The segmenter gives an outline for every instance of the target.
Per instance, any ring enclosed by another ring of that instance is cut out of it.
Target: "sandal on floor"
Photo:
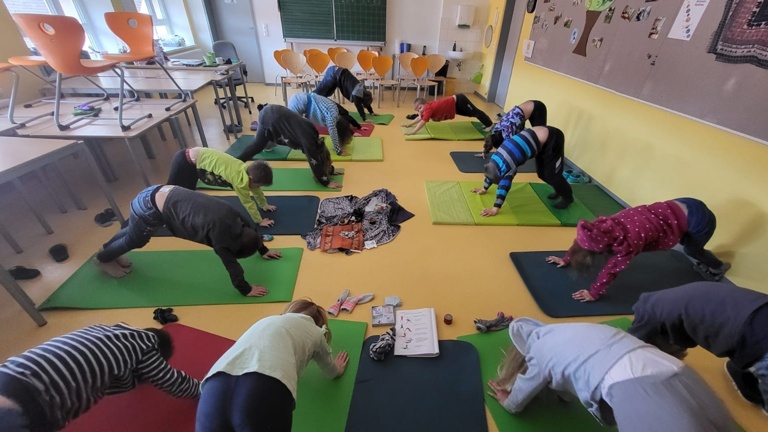
[[[67,247],[62,242],[53,246],[49,249],[49,253],[53,259],[57,262],[61,262],[66,261],[69,257]]]
[[[26,280],[33,279],[41,275],[40,271],[36,269],[32,269],[21,266],[16,266],[8,269],[9,274],[16,280]]]

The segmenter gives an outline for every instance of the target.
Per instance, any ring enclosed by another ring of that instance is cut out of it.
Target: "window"
[[[155,36],[156,39],[162,39],[174,34],[163,3],[162,0],[134,0],[137,12],[148,14],[153,17],[153,21]]]
[[[3,0],[11,14],[18,13],[27,13],[57,15],[64,15],[76,18],[84,28],[86,36],[86,40],[84,41],[83,50],[92,51],[98,51],[99,47],[95,41],[93,28],[91,26],[83,4],[81,0]],[[34,44],[24,35],[24,39],[28,47],[32,48]]]

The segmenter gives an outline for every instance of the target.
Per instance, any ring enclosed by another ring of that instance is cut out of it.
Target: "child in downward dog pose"
[[[514,414],[522,412],[535,396],[549,387],[567,401],[572,394],[603,425],[616,425],[621,432],[671,431],[682,432],[726,432],[739,430],[722,402],[696,372],[678,360],[618,329],[602,324],[574,323],[546,325],[530,318],[520,318],[513,321],[509,328],[512,345],[499,369],[499,378],[488,382],[493,395],[506,410]]]
[[[531,127],[547,125],[547,108],[542,102],[535,100],[528,100],[514,107],[503,116],[498,124],[494,126],[492,133],[485,137],[483,152],[474,156],[486,158],[493,149],[498,149],[503,142],[522,132],[525,125],[526,120],[530,121]]]
[[[414,109],[418,112],[418,116],[411,122],[406,124],[402,124],[402,127],[410,127],[419,123],[416,127],[404,133],[406,135],[411,135],[415,134],[423,128],[430,120],[438,122],[453,119],[458,115],[477,118],[487,130],[493,126],[493,122],[487,114],[478,108],[463,94],[458,94],[431,102],[427,102],[424,98],[417,98],[414,102]]]
[[[334,359],[329,344],[331,338],[327,316],[323,308],[308,300],[301,299],[289,303],[282,315],[267,317],[255,323],[237,341],[213,366],[202,383],[202,392],[197,412],[195,431],[200,432],[214,432],[240,430],[256,431],[291,432],[292,414],[296,404],[298,378],[311,360],[315,361],[327,377],[334,378],[344,374],[348,361],[348,354],[343,350]]]
[[[498,184],[496,198],[493,208],[481,210],[481,216],[495,216],[500,210],[512,185],[512,181],[517,173],[517,167],[523,165],[529,158],[535,158],[538,176],[554,188],[554,192],[549,195],[549,199],[561,199],[552,206],[561,209],[567,208],[573,201],[573,193],[570,186],[563,176],[564,138],[563,132],[552,126],[537,126],[526,130],[504,142],[491,157],[489,162],[485,166],[485,180],[482,188],[473,188],[472,192],[482,195],[486,193],[492,184]]]
[[[594,264],[598,255],[607,255],[607,259],[596,280],[588,290],[582,289],[571,295],[575,299],[583,302],[596,300],[605,293],[608,287],[620,272],[627,268],[632,259],[641,252],[650,251],[669,250],[679,243],[684,247],[684,253],[695,261],[694,269],[706,279],[718,282],[732,265],[718,259],[714,254],[704,248],[714,233],[716,226],[715,214],[701,200],[690,198],[677,198],[677,199],[629,208],[621,211],[614,215],[598,217],[592,222],[581,220],[577,226],[577,236],[564,258],[550,256],[546,258],[547,262],[563,267],[573,265],[578,272],[588,273]]]

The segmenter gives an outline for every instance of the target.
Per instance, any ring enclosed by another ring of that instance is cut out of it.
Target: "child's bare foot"
[[[118,265],[126,269],[129,271],[132,266],[132,262],[129,260],[124,256],[120,256],[114,260]]]
[[[127,270],[121,266],[115,261],[111,261],[106,263],[101,262],[96,258],[94,256],[93,260],[94,264],[107,274],[112,277],[119,278],[123,277],[131,271]]]

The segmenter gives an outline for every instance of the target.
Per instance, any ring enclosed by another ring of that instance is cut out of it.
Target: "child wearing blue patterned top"
[[[531,127],[547,125],[547,108],[543,103],[537,100],[528,100],[514,107],[503,116],[498,124],[494,126],[492,133],[485,138],[483,152],[475,156],[485,158],[494,148],[498,149],[503,142],[510,139],[521,132],[524,128],[526,120],[530,121]]]
[[[531,158],[535,158],[538,177],[553,187],[555,191],[547,197],[553,200],[559,198],[561,199],[552,206],[559,209],[567,208],[573,201],[573,193],[571,187],[562,175],[564,155],[564,134],[559,129],[549,126],[539,126],[527,129],[505,141],[491,157],[490,161],[485,166],[485,180],[482,188],[472,188],[472,192],[481,195],[485,194],[492,184],[498,184],[496,198],[493,208],[481,210],[481,216],[493,216],[497,214],[503,204],[512,185],[512,181],[517,173],[517,168]]]
[[[329,99],[314,93],[300,93],[292,96],[289,101],[287,107],[291,110],[305,117],[316,125],[326,127],[333,143],[334,150],[337,155],[344,156],[350,156],[344,149],[351,141],[353,134],[349,122],[339,113],[339,107],[336,103]]]

